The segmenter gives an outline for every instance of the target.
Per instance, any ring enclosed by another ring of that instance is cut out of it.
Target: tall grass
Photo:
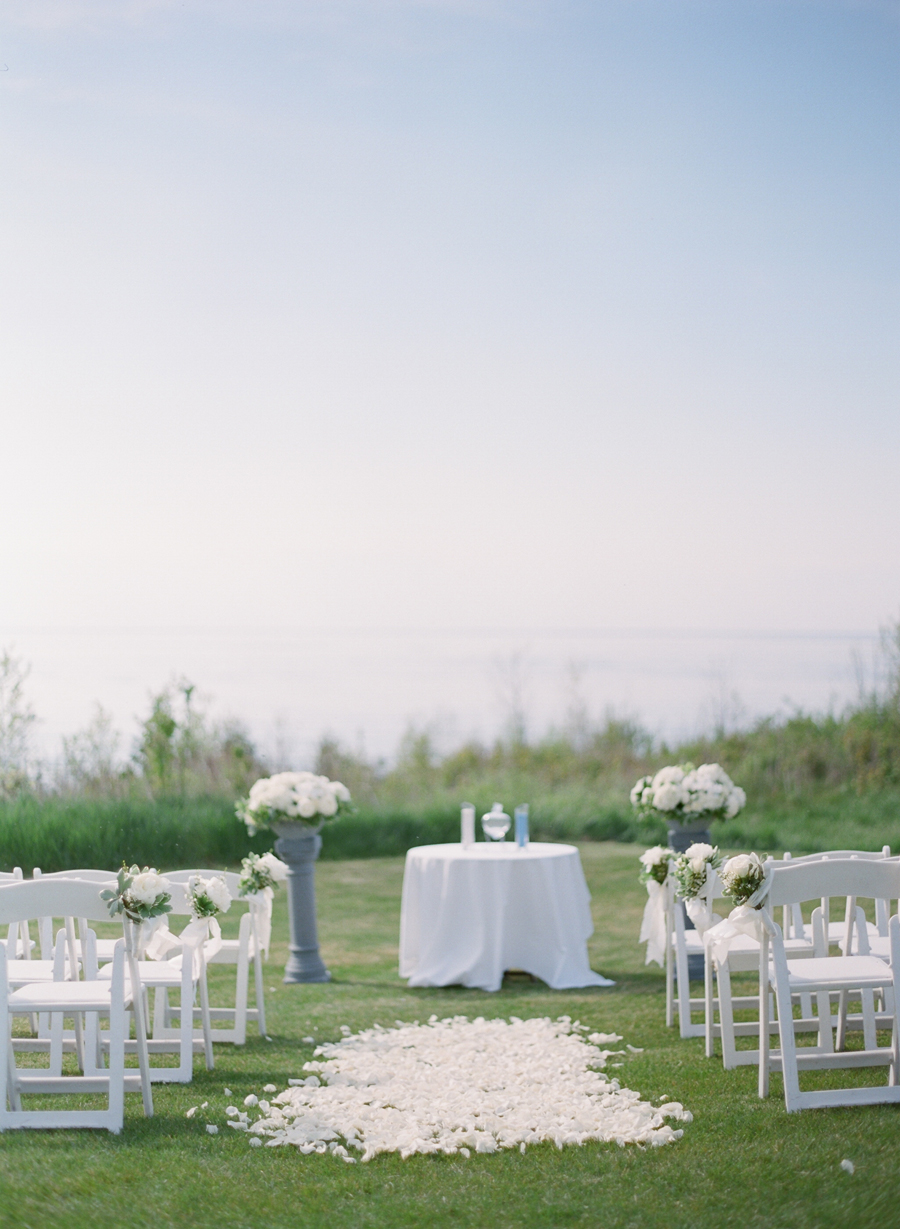
[[[448,754],[438,753],[427,731],[409,731],[391,768],[348,751],[333,739],[322,739],[315,769],[348,785],[360,811],[325,830],[323,858],[395,856],[413,845],[458,839],[459,806],[469,800],[482,812],[498,799],[507,807],[529,802],[534,837],[655,842],[666,835],[662,823],[639,822],[627,798],[635,779],[670,762],[719,762],[748,793],[748,808],[734,820],[712,826],[715,839],[733,848],[813,850],[840,847],[878,848],[886,842],[900,851],[900,629],[885,639],[886,685],[840,714],[795,714],[785,719],[766,718],[741,731],[719,731],[677,746],[660,745],[636,722],[611,719],[593,729],[584,721],[529,744],[521,723],[511,724],[509,736],[486,746],[472,741]],[[43,789],[33,781],[0,795],[0,865],[56,869],[74,865],[114,867],[124,860],[163,866],[235,865],[248,850],[269,848],[274,837],[262,832],[251,842],[233,812],[234,799],[269,770],[239,727],[212,728],[192,706],[193,687],[183,682],[156,696],[132,762],[125,770],[112,770],[111,733],[101,711],[85,735],[67,743],[68,765],[61,784]]]

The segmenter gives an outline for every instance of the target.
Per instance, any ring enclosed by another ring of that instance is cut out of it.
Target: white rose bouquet
[[[705,888],[709,868],[718,869],[722,860],[717,847],[701,842],[695,842],[675,859],[673,871],[678,894],[684,901],[695,900]]]
[[[134,923],[139,924],[171,912],[169,883],[156,869],[134,865],[127,869],[124,863],[118,875],[115,889],[105,889],[99,894],[106,903],[112,918],[122,914]]]
[[[248,798],[240,800],[236,805],[236,814],[246,824],[249,835],[253,836],[259,828],[265,827],[274,821],[295,820],[316,828],[323,821],[337,818],[350,811],[351,795],[343,784],[309,772],[284,772],[257,781],[251,789]]]
[[[660,770],[653,776],[645,776],[638,780],[630,794],[632,805],[644,816],[653,816],[681,822],[690,822],[697,819],[734,818],[747,802],[744,790],[734,784],[726,772],[718,764],[705,764],[695,769],[690,763],[679,766],[669,766]]]
[[[193,874],[188,880],[187,889],[188,902],[193,917],[197,919],[212,918],[218,914],[227,912],[232,901],[232,897],[224,880],[216,875],[206,879]]]
[[[719,873],[726,894],[734,900],[737,906],[751,905],[758,909],[762,907],[762,900],[757,901],[753,900],[763,887],[766,881],[766,872],[763,862],[756,853],[737,855],[729,859],[722,867]]]
[[[674,850],[658,845],[647,850],[639,856],[642,867],[639,878],[641,883],[655,882],[661,885],[665,883],[672,861],[675,857]]]
[[[243,859],[241,865],[241,875],[239,883],[239,893],[241,897],[261,892],[267,888],[275,888],[277,884],[286,881],[289,867],[271,851],[261,855],[252,853]]]

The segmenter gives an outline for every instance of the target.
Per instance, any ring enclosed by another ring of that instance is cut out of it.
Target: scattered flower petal
[[[193,1106],[186,1112],[185,1117],[189,1119],[193,1117],[196,1113],[199,1107],[197,1106]]]
[[[223,1091],[224,1096],[229,1097],[233,1095],[232,1091],[228,1088],[224,1088]]]
[[[840,1163],[840,1168],[847,1173],[852,1175],[855,1171],[855,1165],[850,1159],[843,1159]]]
[[[692,1117],[678,1101],[656,1108],[603,1072],[615,1051],[596,1048],[601,1043],[622,1040],[617,1034],[582,1035],[585,1027],[567,1017],[507,1021],[432,1016],[427,1025],[401,1024],[394,1029],[372,1028],[353,1036],[344,1025],[340,1042],[319,1044],[314,1060],[303,1064],[308,1077],[288,1080],[288,1088],[268,1102],[246,1097],[245,1106],[259,1106],[259,1116],[249,1129],[254,1138],[265,1137],[270,1148],[290,1143],[304,1154],[333,1155],[352,1162],[348,1149],[359,1151],[364,1163],[383,1152],[398,1152],[403,1159],[417,1153],[469,1156],[549,1141],[559,1148],[592,1140],[660,1146],[682,1137],[665,1119],[688,1123]]]
[[[211,1135],[218,1135],[218,1126],[211,1124],[206,1124],[206,1132]]]
[[[253,1107],[258,1105],[258,1099],[255,1094],[250,1094],[244,1099],[243,1104],[248,1107]]]
[[[262,1144],[262,1140],[257,1136],[251,1136],[248,1141],[251,1147],[260,1147]]]
[[[263,1091],[267,1093],[272,1093],[277,1092],[277,1085],[270,1083],[263,1086]]]

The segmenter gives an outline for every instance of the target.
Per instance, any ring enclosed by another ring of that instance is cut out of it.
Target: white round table
[[[400,974],[414,987],[460,985],[492,991],[499,990],[505,969],[516,968],[529,972],[555,989],[611,985],[615,983],[590,970],[585,943],[593,931],[589,894],[576,846],[532,841],[523,849],[510,842],[479,843],[467,848],[457,844],[422,846],[408,850],[403,884],[400,935]]]

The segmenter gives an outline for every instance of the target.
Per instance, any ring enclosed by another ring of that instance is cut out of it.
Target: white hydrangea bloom
[[[159,897],[168,890],[170,885],[166,879],[155,870],[148,870],[133,877],[132,885],[127,889],[127,895],[133,900],[141,905],[152,906]]]

